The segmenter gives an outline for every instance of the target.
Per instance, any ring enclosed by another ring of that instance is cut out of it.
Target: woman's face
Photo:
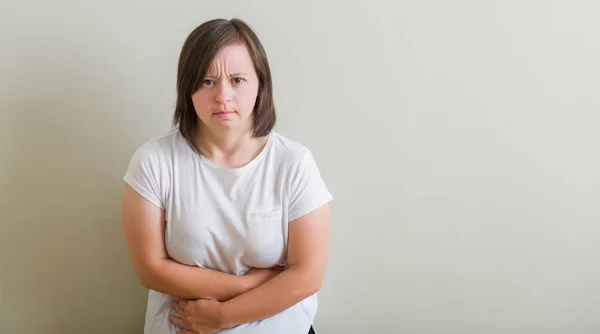
[[[209,68],[200,88],[192,96],[192,101],[201,126],[216,134],[224,132],[243,132],[252,130],[252,112],[258,95],[259,82],[250,54],[244,44],[236,44],[223,47],[217,54]]]

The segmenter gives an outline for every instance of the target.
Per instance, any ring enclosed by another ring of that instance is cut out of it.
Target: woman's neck
[[[259,155],[266,143],[267,137],[254,137],[252,132],[248,131],[239,133],[227,132],[215,134],[203,128],[196,141],[197,147],[201,154],[208,159],[220,165],[231,168],[236,168],[241,167],[247,164]]]

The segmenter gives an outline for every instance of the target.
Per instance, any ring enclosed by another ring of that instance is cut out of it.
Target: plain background
[[[587,334],[600,332],[600,65],[598,5],[593,1],[269,1],[12,1],[0,3],[0,334],[141,333],[146,293],[138,284],[127,253],[120,224],[121,179],[133,151],[147,139],[168,132],[175,99],[175,77],[179,50],[188,33],[205,19],[241,17],[251,24],[265,44],[272,66],[279,119],[277,131],[310,147],[335,198],[330,268],[321,295],[317,326],[321,333],[487,333]]]

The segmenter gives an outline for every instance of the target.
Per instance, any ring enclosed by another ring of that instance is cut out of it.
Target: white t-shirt
[[[184,264],[204,267],[232,274],[242,275],[252,267],[266,268],[285,264],[289,223],[332,200],[332,196],[322,179],[316,163],[308,148],[272,131],[264,148],[256,158],[242,168],[227,168],[219,165],[194,152],[178,131],[174,130],[168,134],[148,141],[135,152],[123,179],[146,199],[165,210],[166,223],[165,234],[166,249],[171,259]],[[317,310],[317,294],[270,318],[220,331],[224,334],[307,334]],[[167,318],[174,313],[171,309],[172,296],[149,290],[144,334],[176,334],[177,328]]]

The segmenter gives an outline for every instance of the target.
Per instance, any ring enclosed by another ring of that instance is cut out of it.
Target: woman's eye
[[[209,79],[205,79],[204,81],[203,79],[203,84],[206,85],[210,86],[214,84],[214,81]]]
[[[233,81],[235,84],[240,84],[245,80],[242,78],[237,77],[239,78],[234,78]]]

